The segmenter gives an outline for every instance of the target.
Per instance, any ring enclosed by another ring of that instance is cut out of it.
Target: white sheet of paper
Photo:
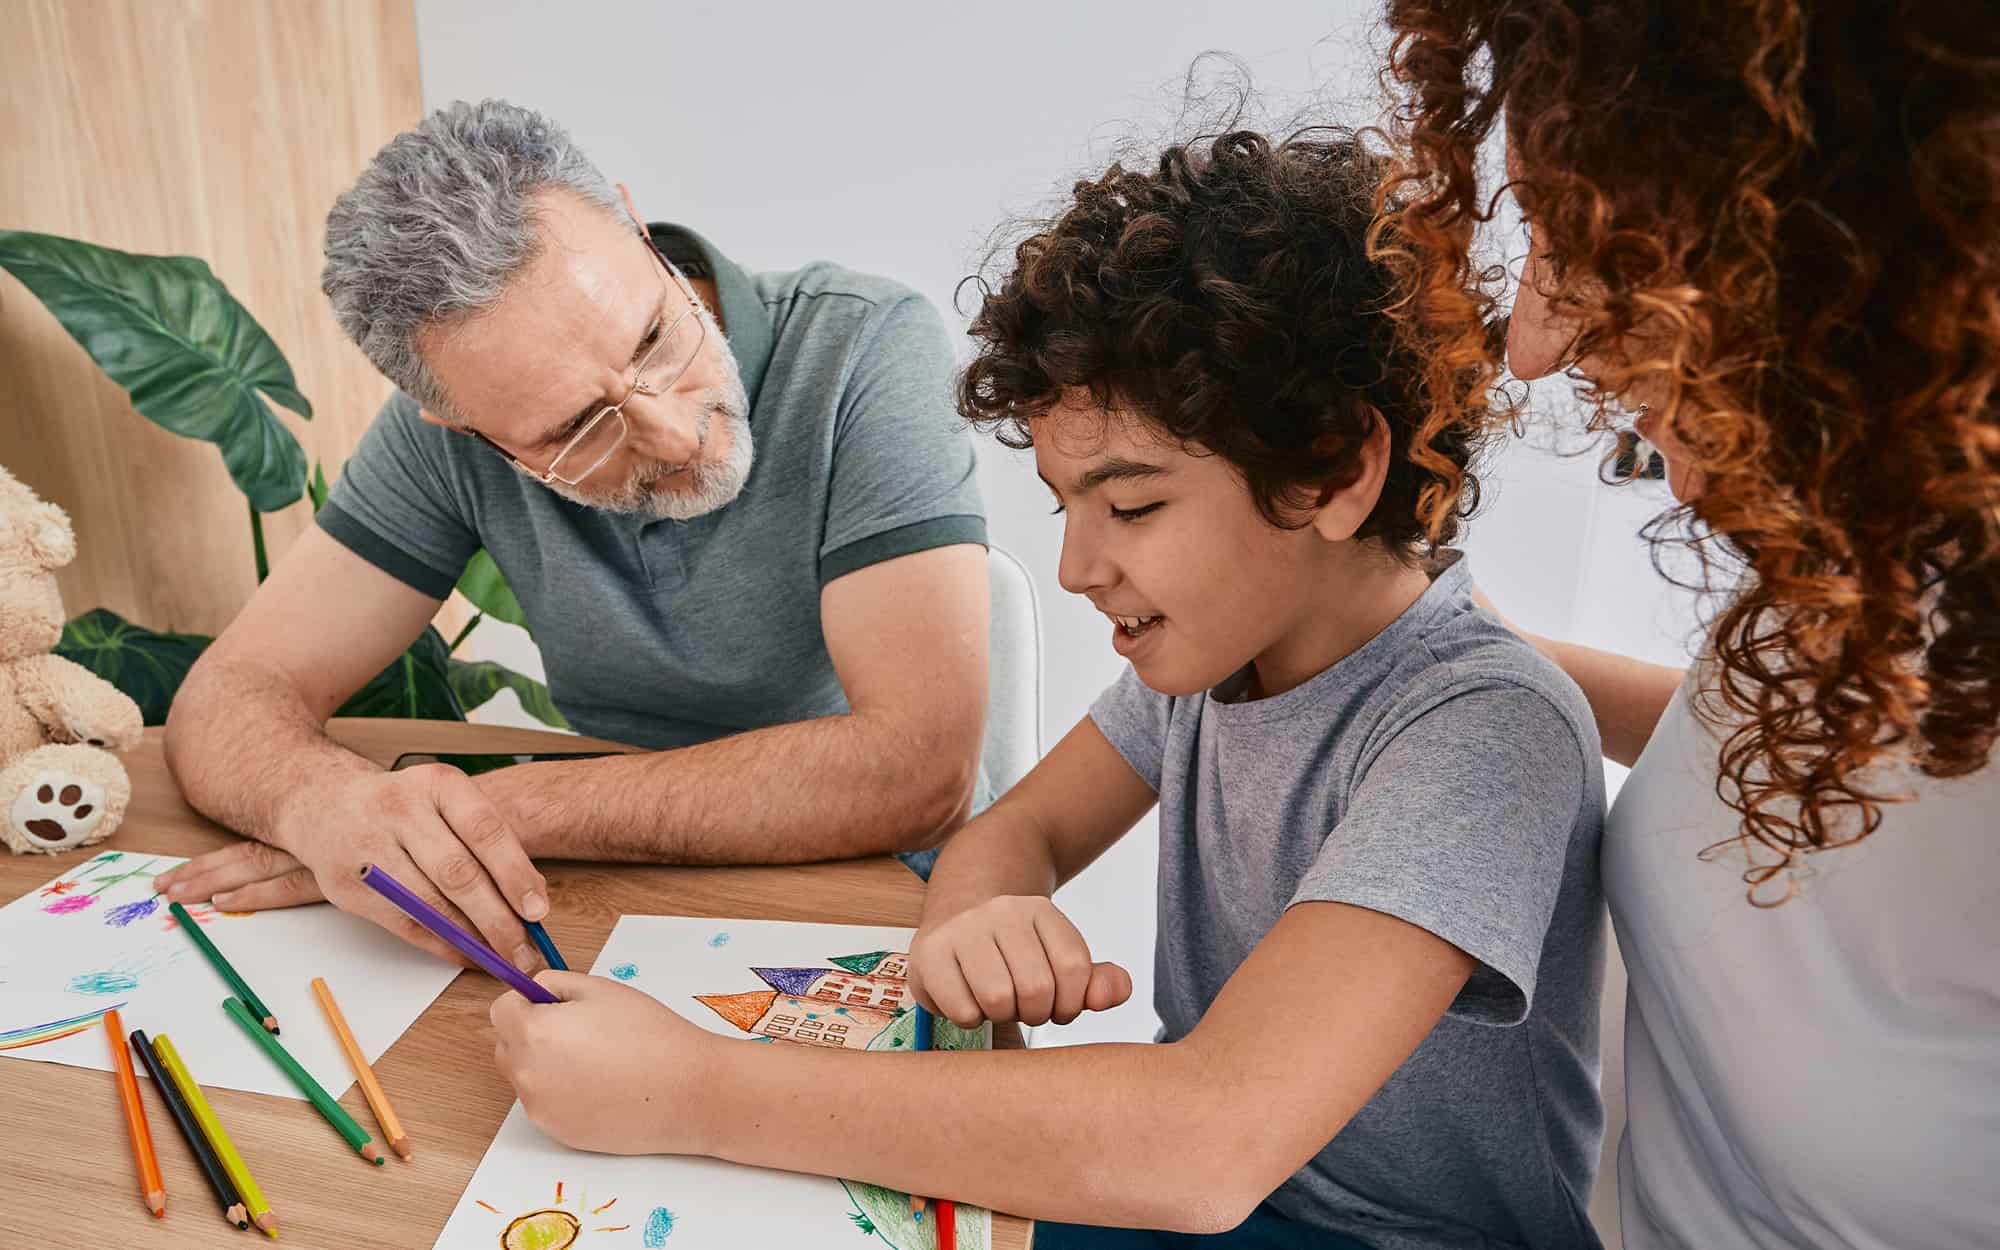
[[[436,1244],[436,1250],[607,1250],[630,1247],[711,1250],[832,1244],[863,1250],[933,1250],[936,1219],[914,1220],[906,1195],[872,1186],[683,1157],[605,1155],[570,1150],[543,1136],[517,1102],[505,1120]],[[623,916],[591,969],[645,991],[706,1029],[757,1044],[751,1035],[695,997],[769,993],[773,987],[752,969],[823,969],[836,975],[870,966],[865,958],[841,967],[836,958],[908,951],[911,929],[657,916]],[[960,1250],[985,1250],[990,1245],[991,1213],[959,1206],[956,1225]],[[872,1029],[881,1017],[852,1015],[807,997],[793,1019],[807,1028],[840,1019],[866,1019]],[[934,1043],[942,1050],[990,1046],[990,1028],[964,1035],[942,1020]],[[907,1012],[873,1035],[885,1050],[910,1032]],[[901,1117],[888,1107],[880,1131],[895,1132]]]
[[[0,1056],[108,1070],[112,1062],[100,1017],[107,1008],[118,1007],[124,1028],[168,1035],[199,1084],[300,1098],[304,1095],[221,1007],[233,992],[177,923],[149,879],[184,861],[178,857],[129,850],[102,852],[0,909]],[[369,1062],[377,1060],[461,970],[405,943],[370,923],[321,904],[252,914],[224,914],[204,905],[187,909],[279,1021],[279,1042],[337,1099],[353,1083],[351,1069],[309,985],[312,977],[324,977]],[[35,1039],[81,1025],[65,1036]],[[69,1021],[56,1031],[42,1026]]]

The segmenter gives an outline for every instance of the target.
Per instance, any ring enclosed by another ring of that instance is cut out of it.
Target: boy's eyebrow
[[[1163,465],[1114,457],[1097,464],[1080,474],[1074,485],[1074,492],[1084,494],[1107,482],[1138,480],[1170,475],[1172,470]],[[1058,489],[1044,477],[1043,482],[1053,490]]]

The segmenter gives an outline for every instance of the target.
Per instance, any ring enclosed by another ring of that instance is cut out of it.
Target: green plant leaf
[[[175,434],[214,442],[236,484],[258,511],[275,511],[299,500],[304,490],[306,463],[302,447],[265,402],[263,394],[309,419],[312,411],[279,347],[200,259],[126,253],[63,237],[26,231],[0,230],[0,263],[36,295],[109,376],[127,391],[137,411]]]
[[[190,668],[212,640],[206,636],[157,632],[132,624],[107,609],[98,608],[67,621],[54,652],[86,668],[117,687],[139,705],[146,725],[163,725],[174,696]]]
[[[323,462],[314,462],[312,475],[307,484],[307,495],[311,502],[312,511],[316,515],[323,507],[331,490],[325,476]]]
[[[484,614],[526,629],[527,621],[518,601],[494,560],[486,550],[482,549],[472,557],[457,584],[458,591]]]
[[[454,691],[447,667],[449,659],[443,638],[434,627],[428,626],[410,648],[361,688],[334,713],[338,716],[349,716],[465,720],[465,710]]]
[[[570,725],[557,708],[544,684],[492,661],[469,662],[454,659],[449,661],[449,673],[452,686],[462,705],[469,711],[481,706],[504,689],[512,689],[517,695],[524,710],[545,724],[558,729],[569,729]]]

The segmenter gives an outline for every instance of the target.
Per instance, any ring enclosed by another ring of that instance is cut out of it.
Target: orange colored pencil
[[[407,1162],[413,1158],[413,1147],[386,1094],[372,1070],[323,978],[314,978],[310,984],[329,1022],[384,1136],[397,1155]]]
[[[156,1218],[164,1217],[166,1194],[132,1063],[124,1043],[124,1033],[118,1011],[114,1008],[105,1012],[104,1025],[114,1059],[114,1070],[146,1204]]]

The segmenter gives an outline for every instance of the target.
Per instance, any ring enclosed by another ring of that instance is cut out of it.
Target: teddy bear
[[[143,730],[141,711],[130,698],[82,666],[50,653],[61,637],[64,618],[55,572],[76,556],[74,532],[66,515],[0,466],[0,838],[13,853],[68,851],[109,837],[123,819],[132,789],[126,771],[112,751],[137,745]]]

